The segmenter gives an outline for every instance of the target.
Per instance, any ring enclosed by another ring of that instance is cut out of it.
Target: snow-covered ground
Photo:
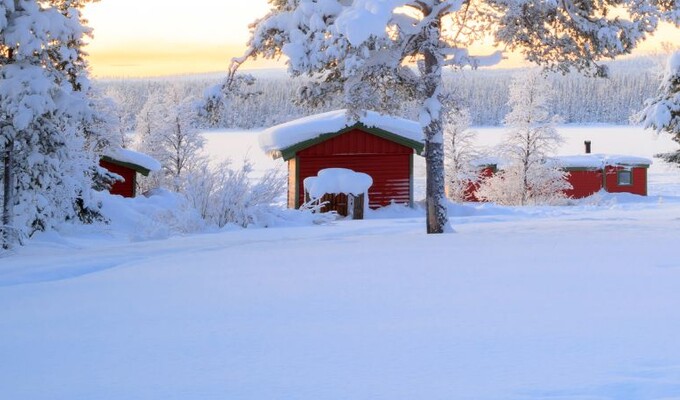
[[[103,231],[96,227],[40,236],[11,256],[0,259],[0,398],[17,399],[643,399],[680,399],[680,259],[675,248],[680,224],[680,173],[656,162],[650,170],[650,196],[604,195],[567,207],[506,208],[487,204],[450,207],[456,234],[425,236],[422,210],[396,208],[371,213],[365,221],[340,221],[327,225],[286,226],[171,236],[154,230],[151,218],[144,227],[132,223],[171,203],[168,199],[116,214],[117,222]],[[675,148],[667,137],[654,138],[632,127],[566,127],[567,141],[559,154],[581,153],[583,139],[592,140],[595,152],[648,156]],[[259,172],[279,164],[259,153],[254,132],[208,133],[209,153],[216,159],[250,157]],[[497,143],[502,129],[479,129],[482,143]],[[107,202],[107,206],[125,206],[123,199]]]

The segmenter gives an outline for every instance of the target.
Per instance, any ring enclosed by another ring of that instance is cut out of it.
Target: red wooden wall
[[[481,168],[479,175],[479,180],[473,181],[468,182],[467,187],[465,191],[465,201],[472,202],[481,202],[477,196],[477,191],[480,187],[481,183],[485,180],[491,177],[495,174],[497,169],[496,166],[485,166]]]
[[[123,182],[118,181],[113,184],[110,190],[110,194],[120,195],[124,197],[135,197],[136,171],[132,169],[102,160],[99,165],[109,171],[124,177],[125,181]]]
[[[316,176],[321,169],[330,168],[347,168],[370,175],[373,179],[373,184],[369,189],[369,206],[373,208],[389,205],[392,201],[403,204],[409,204],[411,197],[411,176],[412,172],[411,159],[414,149],[360,130],[356,129],[334,137],[305,149],[297,153],[298,198],[297,207],[304,198],[303,180],[311,176]]]
[[[636,167],[626,168],[618,166],[607,166],[605,169],[606,176],[605,183],[605,191],[612,193],[622,193],[626,192],[646,196],[647,194],[647,168],[641,167]],[[626,169],[632,171],[632,185],[618,185],[617,172]]]
[[[568,171],[567,178],[568,182],[572,185],[572,189],[565,190],[565,193],[568,197],[576,199],[588,197],[601,190],[603,183],[603,179],[602,170],[574,170]]]

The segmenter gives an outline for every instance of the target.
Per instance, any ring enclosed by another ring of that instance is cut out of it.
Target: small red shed
[[[136,174],[139,173],[146,176],[152,171],[158,171],[162,168],[159,162],[146,154],[122,148],[110,151],[100,159],[100,166],[121,177],[121,179],[114,183],[109,190],[110,194],[120,195],[124,197],[136,197]]]
[[[575,199],[587,197],[603,189],[611,193],[630,193],[645,196],[647,195],[647,171],[652,162],[648,159],[640,157],[598,154],[588,154],[584,155],[553,157],[568,174],[567,178],[573,189],[566,191],[567,196]]]
[[[470,202],[480,202],[480,201],[476,193],[483,181],[491,177],[497,172],[500,161],[494,158],[484,158],[471,161],[477,173],[477,179],[468,181],[465,191],[465,196],[464,200]]]
[[[423,152],[422,129],[417,122],[367,111],[364,116],[356,120],[349,120],[346,110],[337,110],[292,121],[272,127],[262,132],[259,138],[261,148],[274,158],[281,158],[288,163],[288,207],[297,208],[304,202],[304,193],[303,182],[305,178],[316,176],[320,170],[330,168],[344,168],[367,174],[374,180],[369,190],[369,207],[374,208],[388,205],[392,202],[413,205],[413,155]]]

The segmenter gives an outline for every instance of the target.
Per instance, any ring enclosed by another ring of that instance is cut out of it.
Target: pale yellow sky
[[[241,54],[249,34],[248,25],[257,18],[265,15],[269,8],[267,0],[194,0],[190,2],[170,0],[103,0],[87,7],[85,14],[94,30],[95,38],[88,47],[93,74],[98,77],[128,77],[185,74],[226,71],[230,58]],[[643,51],[658,47],[659,40],[680,43],[680,30],[673,27],[666,27],[656,35],[661,39],[643,46]],[[250,62],[244,67],[257,68],[279,66],[284,64],[262,61],[255,63]],[[505,64],[510,66],[517,57],[511,57]]]

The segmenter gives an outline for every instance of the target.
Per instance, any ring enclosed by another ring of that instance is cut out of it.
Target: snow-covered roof
[[[264,130],[259,136],[259,143],[262,150],[276,158],[280,157],[282,151],[303,142],[317,138],[325,134],[334,133],[357,124],[362,124],[368,128],[377,128],[418,144],[423,144],[423,132],[419,123],[411,120],[381,114],[371,111],[366,111],[365,115],[356,120],[348,119],[346,110],[342,109],[306,117],[281,124]]]
[[[652,160],[646,158],[634,156],[622,155],[596,154],[581,154],[583,155],[560,156],[550,158],[564,168],[588,168],[597,169],[602,168],[605,166],[648,166],[652,164]]]
[[[319,171],[317,176],[304,178],[304,188],[312,198],[318,198],[327,193],[347,193],[355,195],[359,195],[367,192],[369,187],[373,184],[373,179],[367,174],[354,171],[350,169],[340,168],[327,168]]]
[[[162,168],[160,162],[146,154],[128,149],[119,148],[110,150],[103,155],[114,161],[140,167],[140,169],[150,171],[158,171]]]

